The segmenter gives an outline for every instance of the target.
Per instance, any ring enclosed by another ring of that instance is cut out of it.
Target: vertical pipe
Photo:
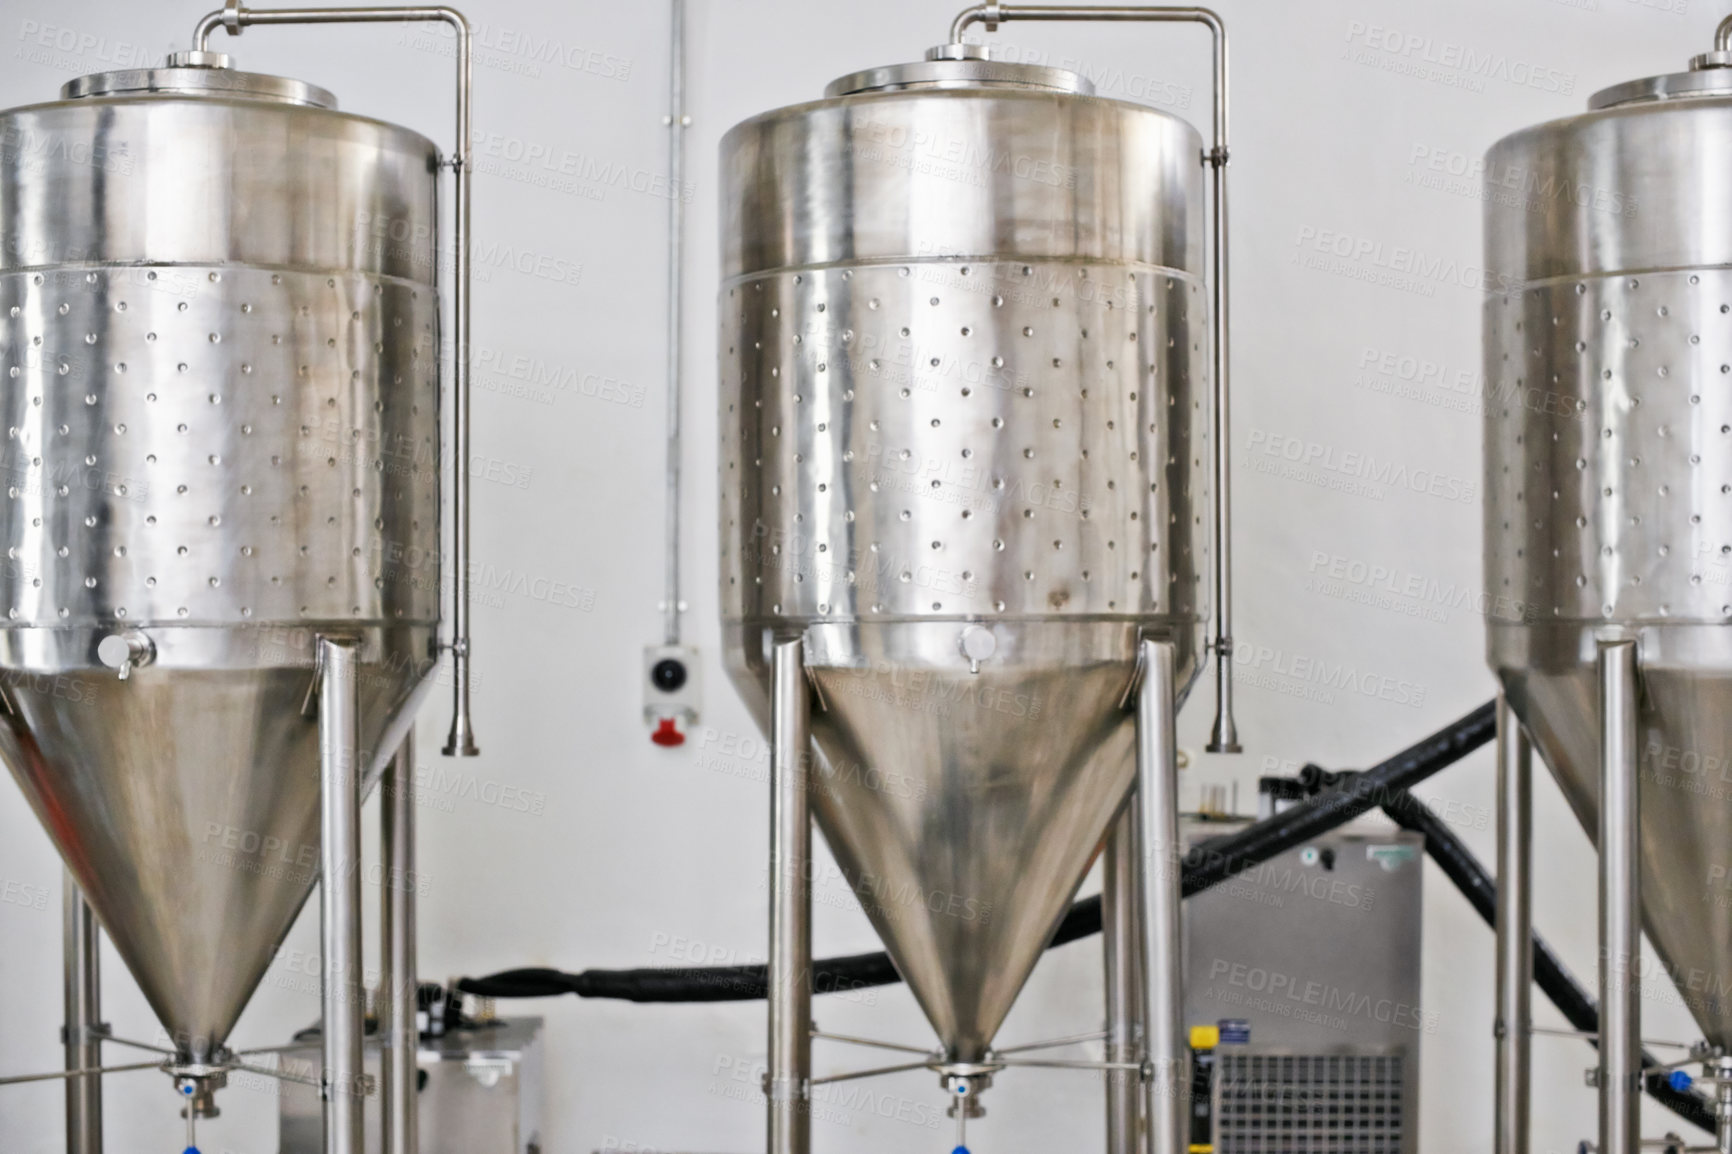
[[[1149,1080],[1145,1088],[1150,1154],[1183,1154],[1188,1148],[1188,1114],[1189,1076],[1182,1004],[1181,906],[1181,865],[1184,853],[1179,840],[1174,646],[1170,642],[1145,639],[1141,644],[1142,679],[1137,702],[1137,786],[1141,819],[1146,979],[1146,1037]]]
[[[1110,1063],[1139,1063],[1142,1059],[1142,985],[1143,981],[1141,911],[1142,898],[1138,885],[1138,793],[1133,789],[1125,810],[1108,830],[1103,857],[1102,911],[1104,979],[1106,1006],[1106,1061]],[[1128,1070],[1111,1070],[1106,1073],[1106,1154],[1139,1154],[1142,1149],[1142,1118],[1138,1079]]]
[[[803,642],[799,637],[775,640],[773,647],[771,717],[771,777],[770,912],[767,1099],[769,1154],[810,1154],[811,897],[810,886],[811,829],[809,804],[809,695],[803,663]]]
[[[1216,710],[1207,751],[1237,754],[1241,749],[1233,707],[1233,643],[1231,561],[1232,556],[1230,423],[1228,210],[1226,176],[1228,157],[1226,138],[1226,35],[1224,29],[1217,29],[1217,74],[1216,145],[1211,154],[1213,205],[1214,321],[1213,330],[1215,373],[1212,411],[1215,563],[1215,628],[1211,643],[1215,653]]]
[[[1732,1058],[1722,1057],[1715,1062],[1716,1088],[1716,1149],[1719,1154],[1732,1154]]]
[[[94,913],[84,899],[69,869],[63,872],[64,958],[64,1057],[66,1070],[95,1069],[101,1065],[100,1020],[100,939]],[[65,1086],[66,1154],[101,1154],[103,1142],[101,1075],[93,1074],[68,1078]]]
[[[1497,978],[1495,1136],[1494,1154],[1527,1154],[1529,1148],[1531,1005],[1533,975],[1531,887],[1531,746],[1518,718],[1501,692],[1497,704],[1498,857],[1496,923]]]
[[[452,290],[456,333],[455,362],[453,515],[456,572],[453,583],[452,649],[454,686],[453,717],[443,754],[474,757],[480,753],[474,739],[470,702],[471,518],[470,470],[471,440],[471,320],[472,50],[470,26],[460,14],[440,9],[442,17],[453,26],[457,44],[457,137],[451,162],[455,173],[454,218],[455,265]]]
[[[675,647],[680,641],[680,505],[682,449],[681,416],[681,363],[684,217],[683,180],[687,118],[685,110],[685,0],[671,0],[672,24],[670,62],[669,146],[668,277],[666,479],[666,562],[664,614],[664,644]]]
[[[381,839],[386,881],[381,911],[381,1014],[384,1019],[384,1044],[382,1048],[382,1154],[418,1154],[418,1061],[415,860],[414,795],[414,736],[412,728],[388,769],[381,793]]]
[[[1601,726],[1599,853],[1599,917],[1600,929],[1599,986],[1601,1013],[1599,1056],[1599,1154],[1637,1154],[1639,1147],[1641,1043],[1637,966],[1640,944],[1639,843],[1639,783],[1636,736],[1637,653],[1634,640],[1602,641],[1598,649]]]
[[[362,1154],[364,1010],[361,967],[360,772],[358,753],[357,649],[353,641],[322,636],[317,640],[320,672],[319,713],[321,772],[321,943],[324,1154]]]

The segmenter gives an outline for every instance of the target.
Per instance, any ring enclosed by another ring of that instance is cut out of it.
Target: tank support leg
[[[1184,853],[1179,837],[1174,646],[1169,642],[1145,640],[1141,644],[1142,679],[1137,704],[1137,783],[1142,843],[1141,854],[1146,973],[1145,993],[1147,1053],[1145,1100],[1150,1154],[1184,1154],[1188,1147],[1189,1062],[1183,1025],[1181,931],[1181,869]]]
[[[1529,1097],[1532,983],[1533,979],[1531,887],[1531,746],[1518,718],[1500,693],[1497,706],[1498,853],[1496,927],[1497,979],[1495,1129],[1495,1154],[1527,1154],[1529,1147]]]
[[[1103,857],[1103,945],[1107,1063],[1140,1063],[1143,1058],[1142,984],[1143,980],[1141,894],[1140,890],[1138,830],[1139,795],[1134,788],[1124,810],[1108,831]],[[1106,1073],[1106,1154],[1140,1154],[1143,1148],[1141,1102],[1137,1080],[1129,1071],[1113,1070]]]
[[[1600,928],[1599,989],[1601,1012],[1598,1079],[1599,1097],[1599,1151],[1603,1154],[1637,1154],[1639,1148],[1641,1049],[1638,968],[1640,942],[1639,837],[1639,780],[1637,754],[1637,652],[1633,640],[1601,642],[1598,651],[1601,714],[1599,856],[1599,924]]]
[[[778,637],[773,644],[770,733],[771,739],[770,940],[768,958],[768,1067],[765,1080],[769,1154],[810,1154],[810,1047],[812,976],[810,861],[811,857],[810,786],[810,696],[803,663],[803,639]]]
[[[101,1066],[100,976],[99,965],[100,937],[97,922],[69,870],[63,873],[64,934],[64,1053],[66,1070],[95,1069]],[[103,1144],[102,1083],[99,1073],[67,1078],[65,1089],[67,1154],[101,1154]]]
[[[386,772],[381,801],[381,840],[385,871],[385,887],[382,901],[380,1007],[385,1027],[381,1074],[382,1154],[415,1154],[418,1150],[418,1066],[419,1034],[417,1023],[416,900],[414,805],[415,742],[412,728]]]
[[[321,826],[322,1080],[324,1154],[362,1154],[364,1086],[363,1047],[364,1012],[361,964],[361,770],[359,758],[356,644],[346,639],[318,638],[321,793]]]

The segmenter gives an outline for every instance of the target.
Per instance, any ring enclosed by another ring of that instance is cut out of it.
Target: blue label
[[[1251,1039],[1251,1031],[1250,1024],[1247,1020],[1239,1019],[1225,1019],[1219,1021],[1220,1041],[1222,1045],[1239,1044],[1249,1044]]]

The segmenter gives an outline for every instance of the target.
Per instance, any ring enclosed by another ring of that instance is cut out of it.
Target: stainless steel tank
[[[1640,654],[1635,746],[1639,761],[1640,901],[1648,934],[1711,1043],[1732,1046],[1732,890],[1725,878],[1732,855],[1732,493],[1732,69],[1720,65],[1630,83],[1596,94],[1586,114],[1530,128],[1500,141],[1487,156],[1487,174],[1499,193],[1487,201],[1487,266],[1499,279],[1486,304],[1486,580],[1489,591],[1517,610],[1488,624],[1488,655],[1509,699],[1592,837],[1599,829],[1601,694],[1595,663],[1602,642],[1634,641]]]
[[[1210,342],[1204,268],[1202,139],[1183,121],[1140,105],[1097,98],[1086,79],[1066,71],[994,61],[956,45],[957,56],[853,74],[830,85],[824,100],[774,111],[736,126],[722,142],[721,437],[721,585],[730,672],[764,718],[772,637],[803,634],[819,768],[812,803],[831,850],[954,1062],[978,1062],[1057,924],[1134,779],[1130,704],[1140,635],[1173,642],[1181,695],[1197,672],[1208,605]]]
[[[359,642],[360,743],[370,778],[397,749],[438,655],[440,510],[436,148],[420,134],[338,110],[331,94],[304,83],[217,67],[171,67],[88,76],[67,84],[58,102],[0,112],[0,417],[6,432],[6,501],[0,505],[0,682],[6,704],[0,751],[181,1053],[202,1062],[216,1053],[310,891],[319,863],[319,725],[308,707],[317,634]]]

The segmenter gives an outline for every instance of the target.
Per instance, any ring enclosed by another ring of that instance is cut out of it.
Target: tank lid
[[[1595,111],[1629,104],[1732,95],[1732,53],[1719,50],[1694,57],[1689,71],[1633,80],[1601,90],[1589,99],[1589,109]]]
[[[825,90],[826,97],[832,98],[870,92],[922,89],[946,89],[992,87],[1017,88],[1092,96],[1095,90],[1091,81],[1077,73],[1063,69],[993,59],[987,46],[949,44],[930,49],[924,61],[879,67],[848,74],[832,82]]]
[[[156,94],[254,100],[335,110],[338,104],[333,94],[323,88],[290,78],[238,71],[231,67],[229,57],[216,53],[176,53],[160,68],[118,70],[82,76],[63,85],[60,96],[68,100],[97,96]]]

